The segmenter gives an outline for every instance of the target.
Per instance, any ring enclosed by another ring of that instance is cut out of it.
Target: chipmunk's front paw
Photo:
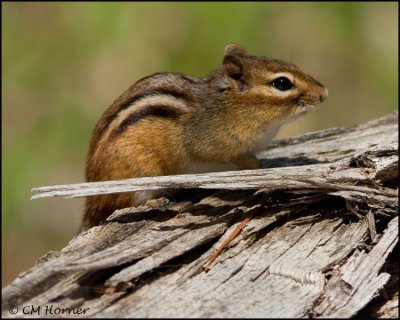
[[[254,154],[250,153],[246,153],[237,157],[234,162],[235,164],[239,166],[239,168],[244,170],[249,169],[256,169],[260,168],[260,161]]]

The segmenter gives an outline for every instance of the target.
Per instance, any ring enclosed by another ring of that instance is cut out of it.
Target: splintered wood
[[[397,112],[386,117],[351,128],[336,128],[276,142],[267,150],[259,154],[264,168],[257,170],[135,179],[107,182],[34,188],[35,197],[60,196],[75,197],[118,192],[177,188],[183,190],[170,202],[159,208],[141,207],[118,210],[104,223],[76,236],[60,252],[52,252],[41,258],[36,266],[23,273],[2,291],[2,317],[29,317],[22,312],[24,306],[50,306],[62,309],[79,307],[87,311],[73,317],[238,317],[299,318],[303,317],[344,318],[359,316],[363,318],[398,318],[398,129]],[[19,308],[16,314],[10,314],[13,307]]]
[[[214,252],[210,257],[207,262],[205,266],[204,264],[203,270],[207,272],[210,270],[212,264],[215,260],[222,252],[231,242],[242,230],[250,221],[253,216],[258,212],[261,207],[258,205],[254,207],[256,208],[250,208],[250,209],[247,215],[241,223],[236,227],[235,228],[222,243]]]

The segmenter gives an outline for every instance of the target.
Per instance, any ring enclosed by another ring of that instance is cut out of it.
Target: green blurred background
[[[278,58],[297,64],[301,69],[311,74],[329,88],[329,97],[319,109],[298,121],[286,126],[277,137],[285,137],[330,127],[355,125],[387,114],[398,109],[398,4],[394,2],[313,3],[120,3],[2,3],[2,155],[2,275],[3,287],[22,271],[32,266],[39,257],[50,250],[59,250],[77,233],[84,200],[55,198],[30,201],[31,188],[46,185],[82,182],[86,154],[92,129],[102,113],[120,94],[138,79],[157,71],[179,71],[195,76],[204,76],[220,64],[225,45],[232,42],[244,45],[250,53]]]

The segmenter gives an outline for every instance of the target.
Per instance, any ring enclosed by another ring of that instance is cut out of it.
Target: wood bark
[[[2,290],[2,317],[46,316],[101,317],[323,317],[398,317],[398,121],[396,112],[386,117],[350,128],[335,128],[275,142],[258,156],[262,161],[263,169],[204,174],[158,177],[36,188],[34,197],[58,196],[75,197],[109,193],[159,189],[169,193],[171,189],[182,190],[159,207],[141,207],[118,210],[104,223],[78,235],[61,251],[49,253],[40,259],[35,267],[19,275],[16,280]],[[203,266],[214,251],[237,226],[250,214],[254,217],[214,262],[210,271],[204,273]],[[24,306],[41,306],[40,313],[23,314]],[[43,314],[51,308],[61,314]],[[9,314],[12,307],[19,308],[15,315]],[[75,315],[79,307],[86,312]]]

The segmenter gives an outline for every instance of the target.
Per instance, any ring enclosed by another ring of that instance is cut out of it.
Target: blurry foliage
[[[251,54],[271,56],[292,62],[315,77],[329,88],[329,98],[318,110],[283,129],[278,137],[293,135],[334,126],[350,126],[386,114],[398,108],[398,3],[344,2],[263,3],[259,2],[227,3],[103,3],[2,3],[2,143],[2,189],[3,285],[9,282],[21,271],[33,265],[34,261],[49,250],[59,250],[78,230],[83,199],[48,199],[29,201],[31,188],[43,185],[83,182],[85,157],[91,132],[96,122],[107,106],[139,78],[158,71],[178,71],[197,76],[205,76],[221,62],[225,45],[232,42],[244,45]]]

